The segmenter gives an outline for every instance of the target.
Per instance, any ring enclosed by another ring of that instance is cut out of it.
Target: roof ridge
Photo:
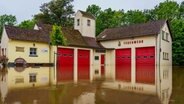
[[[41,30],[29,29],[22,28],[15,26],[9,25],[5,25],[5,30],[6,28],[6,27],[11,28],[18,29],[24,31],[39,31]]]
[[[88,17],[89,18],[96,19],[96,17],[91,13],[85,12],[87,11],[77,10],[83,14],[81,15]]]
[[[106,29],[102,32],[100,33],[98,37],[97,36],[98,41],[103,40],[121,39],[131,37],[143,36],[148,35],[155,35],[159,33],[162,26],[166,23],[167,23],[168,20],[158,20],[154,21],[150,21],[145,23],[135,24],[134,24],[127,26],[118,27]]]
[[[150,21],[143,23],[139,23],[127,25],[125,25],[118,27],[114,27],[105,29],[105,30],[112,29],[126,28],[134,26],[144,25],[147,24],[154,23],[162,21],[166,21],[164,22],[168,21],[166,19],[162,19],[160,20],[156,20]]]

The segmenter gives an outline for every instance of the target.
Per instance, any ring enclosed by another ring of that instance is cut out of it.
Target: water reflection
[[[161,102],[159,98],[155,95],[151,94],[145,94],[128,92],[125,91],[135,90],[141,90],[140,86],[136,88],[132,87],[122,87],[126,84],[122,84],[120,86],[118,81],[109,82],[111,86],[111,87],[104,86],[108,81],[104,82],[100,81],[95,81],[92,83],[80,82],[77,84],[72,83],[68,84],[58,85],[57,86],[51,85],[52,81],[55,80],[53,75],[54,71],[52,67],[38,67],[34,68],[30,67],[28,68],[24,68],[20,69],[14,68],[10,68],[4,72],[0,72],[0,76],[1,104],[161,104]],[[169,88],[166,86],[168,82],[169,83],[170,80],[164,80],[167,82],[163,82],[162,86],[163,90]],[[166,103],[164,101],[164,104],[168,104],[168,99]],[[123,88],[127,90],[123,91]]]

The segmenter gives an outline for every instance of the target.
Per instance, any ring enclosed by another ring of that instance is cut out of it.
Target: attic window
[[[169,33],[162,30],[162,40],[169,42]]]
[[[166,33],[166,40],[169,41],[169,33]]]
[[[105,38],[106,36],[107,35],[103,35],[102,38]]]
[[[80,24],[80,19],[77,19],[77,26],[81,25]]]
[[[91,21],[89,20],[87,20],[87,26],[90,26],[91,25]]]

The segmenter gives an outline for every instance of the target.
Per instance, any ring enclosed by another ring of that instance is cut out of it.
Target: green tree
[[[65,45],[63,46],[67,45],[67,41],[65,37],[64,38],[63,34],[61,30],[61,27],[56,25],[54,25],[52,29],[51,36],[50,34],[51,38],[51,44],[54,45]]]
[[[97,33],[96,35],[100,34],[103,30],[109,28],[118,27],[122,25],[123,23],[124,15],[124,11],[122,10],[117,11],[110,9],[112,8],[107,8],[109,9],[106,9],[100,13],[101,14],[97,17],[96,22],[96,33]]]
[[[154,12],[154,9],[145,9],[143,12],[144,15],[146,19],[146,23],[148,21],[151,21],[156,20],[156,16]]]
[[[98,6],[94,4],[93,5],[89,5],[86,10],[86,12],[93,14],[96,18],[97,17],[99,16],[101,12],[101,8]]]
[[[176,19],[178,20],[173,20],[171,24],[171,28],[174,39],[173,37],[173,64],[176,65],[184,65],[184,40],[183,42],[184,38],[184,20],[180,19]]]
[[[74,1],[72,0],[53,0],[40,6],[40,9],[41,13],[34,15],[34,19],[37,21],[42,22],[48,24],[55,24],[63,26],[73,26],[73,19],[70,17],[72,16],[74,12],[73,9],[73,5],[71,3]]]
[[[139,10],[130,10],[128,11],[127,11],[125,15],[126,15],[125,21],[127,21],[124,23],[129,25],[130,24],[145,23],[147,20],[147,19],[144,13],[145,12],[143,12]]]
[[[16,17],[12,15],[8,15],[4,14],[6,15],[1,15],[0,18],[0,39],[2,34],[3,28],[3,26],[6,25],[15,25],[17,20],[16,21]]]
[[[168,19],[170,21],[174,20],[172,19],[177,19],[179,16],[179,4],[177,2],[169,0],[164,1],[166,2],[161,2],[160,4],[155,6],[154,10],[155,16],[157,20],[162,19]]]
[[[33,29],[35,24],[35,21],[33,20],[26,20],[22,22],[17,26],[24,29]]]
[[[180,5],[179,14],[180,12],[180,18],[184,19],[184,0]]]

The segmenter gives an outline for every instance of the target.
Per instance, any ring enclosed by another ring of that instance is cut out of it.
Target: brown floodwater
[[[0,104],[161,104],[157,96],[129,92],[104,88],[100,87],[104,80],[98,80],[91,83],[89,82],[80,82],[77,84],[71,83],[67,83],[59,85],[51,85],[50,81],[53,80],[49,77],[52,77],[50,73],[52,73],[51,69],[47,68],[30,68],[21,70],[17,70],[13,68],[14,69],[9,69],[6,71],[0,72]],[[170,104],[184,104],[184,67],[174,67],[173,70],[173,93],[170,102]],[[38,76],[35,79],[34,75]]]

